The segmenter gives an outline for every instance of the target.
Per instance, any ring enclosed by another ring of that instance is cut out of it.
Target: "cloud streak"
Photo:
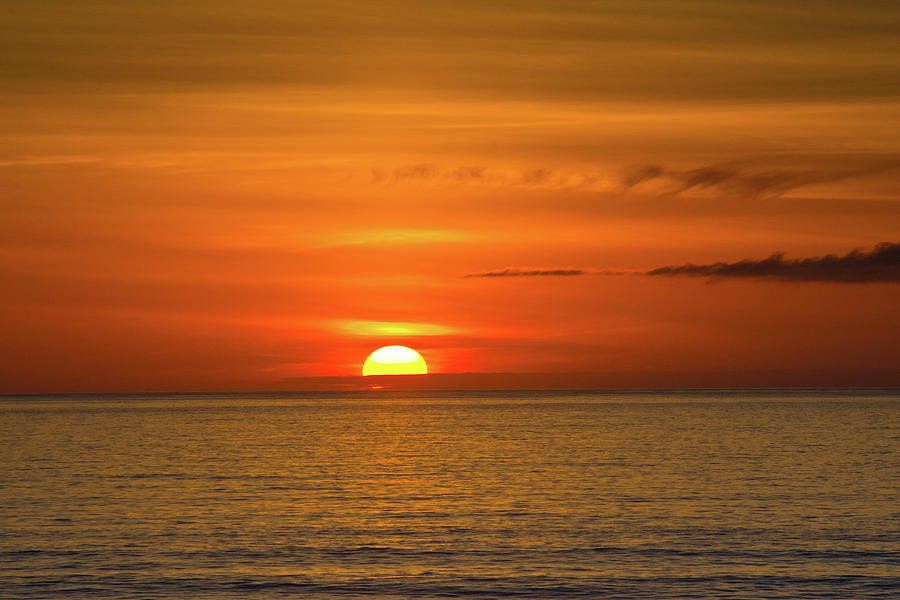
[[[847,157],[839,164],[830,164],[827,160],[815,166],[791,166],[764,164],[759,161],[739,161],[702,165],[687,169],[675,169],[656,164],[635,164],[618,173],[605,170],[600,165],[595,169],[571,169],[549,166],[520,169],[502,169],[479,165],[462,165],[454,168],[425,163],[388,168],[371,168],[371,183],[384,185],[411,184],[446,185],[470,184],[502,188],[572,190],[624,193],[636,188],[641,192],[672,199],[696,193],[707,193],[725,198],[756,199],[778,198],[804,188],[824,184],[836,184],[850,180],[876,178],[880,176],[892,177],[900,168],[900,159],[892,155],[863,160]]]
[[[793,281],[816,281],[841,283],[900,282],[900,243],[885,242],[876,245],[870,250],[856,249],[842,256],[832,254],[816,257],[787,260],[782,253],[775,253],[767,258],[758,260],[748,259],[735,262],[718,262],[704,265],[688,264],[657,268],[647,272],[647,276],[685,276],[719,278],[754,278]]]
[[[511,267],[465,274],[465,278],[575,277],[590,275],[616,275],[633,274],[655,277],[660,276],[667,277],[680,276],[731,279],[768,279],[799,282],[869,283],[874,282],[900,283],[900,242],[882,242],[869,249],[855,249],[842,256],[831,254],[815,257],[785,260],[784,253],[777,252],[764,259],[749,259],[733,262],[717,262],[709,264],[696,264],[670,265],[646,271],[604,270],[587,267],[556,266],[552,267]]]
[[[379,168],[371,168],[371,183],[386,185],[412,183],[437,185],[452,184],[471,184],[498,187],[532,188],[539,189],[571,189],[587,187],[597,183],[600,179],[599,172],[567,171],[546,167],[504,170],[480,165],[465,165],[447,168],[432,164],[411,164],[391,169]]]
[[[508,267],[503,269],[478,272],[466,274],[465,278],[491,278],[514,277],[569,277],[596,274],[597,270],[586,268],[564,267]]]
[[[573,277],[599,275],[608,275],[613,276],[618,275],[635,274],[635,271],[613,270],[604,270],[587,267],[555,266],[551,267],[508,267],[501,269],[491,270],[466,274],[464,278],[495,278],[518,277]]]
[[[748,198],[777,197],[803,187],[817,184],[837,182],[853,178],[870,176],[900,168],[900,161],[886,160],[873,165],[856,168],[812,168],[808,169],[782,168],[753,169],[737,164],[708,165],[692,169],[682,170],[667,169],[658,165],[645,165],[635,166],[621,175],[620,182],[624,190],[655,180],[665,184],[664,195],[674,196],[694,190],[713,189],[722,193]]]

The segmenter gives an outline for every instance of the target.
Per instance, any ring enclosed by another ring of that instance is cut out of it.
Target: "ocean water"
[[[717,391],[571,392],[113,395],[0,398],[0,598],[742,598],[900,598],[900,391],[832,390]]]

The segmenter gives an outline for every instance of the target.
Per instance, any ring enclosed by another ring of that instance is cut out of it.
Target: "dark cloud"
[[[578,276],[595,273],[594,269],[587,269],[568,267],[551,267],[543,268],[523,267],[519,268],[513,267],[508,267],[504,269],[471,273],[464,276],[468,278],[488,278],[511,277],[533,277],[556,276]]]
[[[766,278],[787,281],[814,281],[844,283],[887,282],[900,282],[900,243],[883,242],[870,249],[856,249],[842,256],[832,254],[816,257],[796,259],[785,259],[783,253],[775,253],[764,259],[747,259],[735,262],[720,262],[699,265],[691,263],[661,267],[641,274],[649,276],[684,276],[718,278]],[[465,278],[546,277],[573,277],[587,275],[611,275],[640,274],[642,272],[604,270],[570,267],[507,267],[507,268],[466,274]]]
[[[900,243],[883,242],[870,250],[856,249],[842,256],[831,254],[825,256],[788,260],[780,253],[776,253],[765,259],[755,260],[748,259],[736,262],[720,262],[703,265],[688,264],[662,267],[646,272],[651,276],[687,276],[721,278],[767,278],[791,281],[821,281],[843,283],[868,282],[900,282]]]

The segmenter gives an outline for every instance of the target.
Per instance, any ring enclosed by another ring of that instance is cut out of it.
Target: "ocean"
[[[0,598],[361,598],[628,598],[829,598],[900,598],[900,390],[737,390],[393,393],[394,392],[0,396]]]

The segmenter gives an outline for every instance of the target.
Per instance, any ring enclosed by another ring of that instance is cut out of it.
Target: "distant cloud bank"
[[[874,282],[900,282],[900,243],[883,242],[870,250],[856,249],[842,256],[833,254],[817,257],[786,260],[781,252],[764,259],[756,260],[747,259],[736,262],[719,262],[703,265],[688,264],[658,268],[647,272],[648,276],[686,276],[724,278],[766,278],[793,281],[821,281],[841,283]]]

